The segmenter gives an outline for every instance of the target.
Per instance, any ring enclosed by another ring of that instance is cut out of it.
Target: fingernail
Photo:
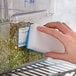
[[[47,25],[42,25],[45,26]]]

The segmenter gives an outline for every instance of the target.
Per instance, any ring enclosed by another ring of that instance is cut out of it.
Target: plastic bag
[[[24,39],[26,39],[25,37],[26,35],[27,29],[30,25],[30,24],[34,23],[47,16],[49,16],[53,13],[50,14],[49,6],[50,2],[49,2],[50,0],[45,1],[43,0],[0,0],[1,1],[3,1],[0,4],[1,5],[2,5],[0,9],[1,9],[0,13],[1,12],[0,16],[1,14],[0,32],[0,57],[1,55],[0,64],[1,64],[0,67],[1,65],[0,70],[1,72],[5,70],[14,68],[23,64],[26,63],[39,60],[39,59],[43,58],[43,54],[35,52],[31,50],[26,49],[25,44],[23,45],[24,40],[25,41]],[[4,8],[4,3],[6,7],[7,5],[7,7]],[[23,36],[25,32],[25,36],[23,38]],[[22,45],[19,45],[19,43],[22,44]],[[4,9],[4,13],[3,11]],[[25,29],[26,31],[24,31]],[[23,42],[21,42],[22,40]]]

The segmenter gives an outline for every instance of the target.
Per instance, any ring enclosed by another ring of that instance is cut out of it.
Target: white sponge
[[[39,23],[32,24],[30,27],[28,35],[27,48],[35,51],[43,53],[50,52],[64,52],[64,50],[65,50],[63,45],[60,41],[53,37],[47,34],[41,32],[37,30],[37,26],[38,26],[42,25],[40,26],[44,25],[50,21],[44,20],[46,21],[42,21]]]

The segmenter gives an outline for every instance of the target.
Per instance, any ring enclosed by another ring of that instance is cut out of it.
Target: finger
[[[72,31],[72,30],[67,24],[63,22],[62,24],[64,24],[64,26],[68,28],[68,29]]]
[[[69,33],[71,30],[62,23],[60,22],[51,22],[45,25],[46,27],[58,29],[60,31],[64,34]]]
[[[48,52],[44,54],[46,55],[44,56],[49,57],[62,60],[68,60],[68,57],[66,53],[58,53],[52,52]]]
[[[43,26],[38,26],[37,28],[38,30],[47,34],[51,35],[59,40],[65,45],[66,41],[65,35],[54,29],[45,27]]]

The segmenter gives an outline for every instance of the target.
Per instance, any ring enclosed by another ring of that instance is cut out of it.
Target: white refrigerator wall
[[[29,13],[26,17],[26,14],[18,16],[17,15],[14,21],[17,19],[18,21],[21,20],[19,21],[24,20],[25,20],[25,16],[26,18],[26,20],[32,20],[33,19],[34,22],[34,19],[36,23],[36,19],[39,20],[37,19],[39,16],[39,19],[44,17],[46,14],[51,17],[52,14],[52,21],[59,21],[66,22],[72,29],[76,31],[76,25],[75,27],[76,23],[76,10],[75,12],[76,8],[76,0],[0,0],[0,20],[2,18],[6,18],[4,19],[10,18],[11,20],[11,16],[18,13],[24,13],[33,11],[44,10],[46,11],[45,13],[44,15],[44,12],[40,13],[42,14],[35,14],[29,15]],[[46,12],[49,12],[50,13],[47,13]],[[51,14],[51,15],[48,14],[52,13]],[[33,18],[31,17],[35,17]]]
[[[76,0],[54,0],[54,8],[53,6],[54,10],[54,13],[52,19],[52,21],[59,21],[64,22],[69,26],[75,31],[76,31]]]

